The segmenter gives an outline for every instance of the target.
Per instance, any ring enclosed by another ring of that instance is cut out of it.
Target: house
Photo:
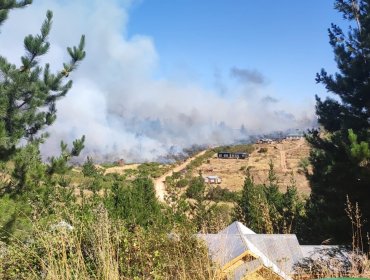
[[[263,139],[259,139],[257,142],[257,144],[272,144],[274,141],[272,139],[268,138],[261,138]]]
[[[204,176],[203,178],[205,182],[205,183],[214,184],[219,184],[223,181],[222,180],[220,177],[216,176]]]
[[[336,250],[341,253],[343,259],[343,249],[339,250],[339,246],[301,246],[295,234],[257,234],[239,222],[235,222],[216,234],[198,234],[197,237],[205,241],[212,259],[220,268],[221,272],[226,279],[231,280],[237,280],[242,279],[247,280],[251,279],[282,280],[291,280],[296,273],[295,269],[300,263],[305,261],[313,256],[317,257],[322,256],[324,251],[332,250]]]
[[[287,140],[299,140],[303,138],[304,136],[304,135],[299,133],[295,133],[293,134],[288,134],[286,137]]]
[[[217,156],[218,158],[231,159],[246,159],[248,156],[248,154],[243,152],[238,152],[234,153],[230,152],[218,152]]]

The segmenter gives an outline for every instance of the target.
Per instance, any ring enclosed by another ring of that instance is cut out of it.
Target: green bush
[[[237,201],[238,197],[238,194],[235,192],[233,192],[226,188],[222,188],[219,186],[215,186],[217,187],[213,187],[209,188],[207,195],[207,199],[217,202],[222,201],[233,202]]]
[[[127,182],[123,184],[115,183],[112,187],[112,191],[107,200],[106,204],[110,214],[113,217],[124,220],[130,223],[143,226],[147,226],[162,219],[162,216],[159,203],[155,195],[154,186],[152,180],[148,178],[138,178],[130,183]]]
[[[190,179],[189,186],[186,191],[186,196],[189,198],[195,199],[199,199],[204,196],[204,193],[206,188],[205,183],[203,178],[199,176],[200,177],[192,178],[191,181]]]
[[[82,168],[82,172],[85,177],[93,177],[99,175],[100,173],[96,167],[95,166],[92,158],[91,157],[87,157],[87,159],[85,163],[83,164]]]
[[[189,182],[186,178],[185,178],[178,180],[176,183],[176,187],[181,188],[183,188],[187,186]]]

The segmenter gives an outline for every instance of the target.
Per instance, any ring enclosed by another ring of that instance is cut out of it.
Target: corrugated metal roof
[[[328,257],[332,256],[339,257],[343,260],[348,259],[348,253],[339,246],[324,246],[320,245],[310,246],[300,246],[295,234],[257,234],[250,229],[239,222],[235,222],[216,234],[200,234],[197,235],[207,243],[211,257],[216,262],[223,268],[227,270],[238,264],[236,260],[244,259],[241,264],[233,269],[228,276],[228,279],[233,280],[241,279],[248,273],[255,271],[258,267],[262,266],[269,269],[282,279],[289,280],[291,279],[289,275],[293,275],[295,266],[306,258],[310,258],[314,260],[324,256]],[[253,258],[245,259],[248,254]]]
[[[241,223],[237,221],[235,221],[227,227],[219,232],[218,234],[254,234],[256,233]]]
[[[210,176],[206,176],[206,178],[211,179],[217,179],[220,177],[212,175]]]
[[[197,236],[204,240],[207,243],[211,257],[216,262],[222,267],[241,255],[247,250],[247,247],[243,240],[242,236],[237,234],[231,234],[233,235],[225,234],[198,234]]]
[[[294,264],[298,262],[302,259],[303,255],[301,251],[299,243],[295,234],[255,234],[253,235],[245,235],[246,238],[265,255],[268,259],[279,267],[283,271],[288,274],[290,274],[293,272]]]

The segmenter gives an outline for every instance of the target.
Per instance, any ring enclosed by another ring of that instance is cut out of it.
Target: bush
[[[144,227],[159,221],[163,218],[160,210],[160,206],[156,197],[152,180],[148,178],[136,178],[133,182],[124,184],[115,183],[112,187],[112,191],[106,203],[111,216],[120,219],[125,220],[130,223],[140,225]]]
[[[185,178],[183,178],[176,182],[176,187],[181,188],[186,187],[188,185],[189,181]]]
[[[249,173],[246,178],[240,198],[238,199],[237,206],[235,210],[235,219],[245,222],[247,226],[258,233],[295,233],[299,231],[305,216],[305,206],[306,202],[300,197],[294,184],[287,187],[287,191],[284,193],[279,190],[277,179],[272,163],[270,163],[269,177],[267,183],[262,185],[256,185]]]
[[[144,177],[148,177],[157,178],[164,174],[165,170],[166,169],[162,168],[160,164],[155,162],[150,162],[152,163],[144,163],[140,165],[139,164],[138,170],[139,174]]]
[[[92,177],[96,176],[100,174],[98,170],[95,166],[92,158],[91,157],[87,157],[87,159],[85,163],[83,164],[82,168],[82,172],[85,177]]]
[[[233,192],[226,188],[222,188],[219,186],[215,186],[217,187],[211,187],[208,191],[207,195],[207,199],[217,202],[222,201],[234,202],[237,201],[238,197],[238,194],[235,192]]]
[[[190,180],[189,185],[189,186],[186,191],[186,196],[189,198],[196,199],[200,199],[204,196],[205,188],[205,183],[203,178],[199,176],[200,177],[193,178]]]

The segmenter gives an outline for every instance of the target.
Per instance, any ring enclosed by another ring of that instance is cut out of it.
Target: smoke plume
[[[202,145],[210,145],[231,143],[240,139],[247,139],[248,135],[292,128],[300,128],[311,127],[313,120],[313,109],[309,107],[305,108],[282,102],[280,98],[273,97],[267,86],[265,77],[257,71],[235,67],[229,70],[236,79],[236,83],[230,86],[224,87],[224,93],[220,94],[195,83],[182,83],[168,79],[157,79],[152,77],[160,65],[160,58],[151,37],[140,34],[128,37],[126,31],[129,27],[128,14],[130,7],[130,1],[107,0],[67,0],[63,1],[51,0],[39,0],[26,9],[11,12],[9,19],[1,28],[0,41],[0,53],[14,63],[19,64],[19,59],[23,52],[23,38],[28,34],[38,33],[47,9],[54,10],[54,22],[50,37],[51,49],[44,60],[49,62],[55,71],[61,69],[62,63],[68,59],[66,47],[78,43],[81,33],[86,35],[86,58],[71,76],[74,82],[73,87],[66,97],[57,104],[58,118],[54,125],[48,129],[51,136],[41,149],[46,156],[58,154],[60,139],[70,143],[75,139],[86,134],[86,146],[83,157],[90,155],[99,160],[121,158],[127,161],[138,161],[153,160],[165,155],[170,151],[179,151],[193,144]]]

